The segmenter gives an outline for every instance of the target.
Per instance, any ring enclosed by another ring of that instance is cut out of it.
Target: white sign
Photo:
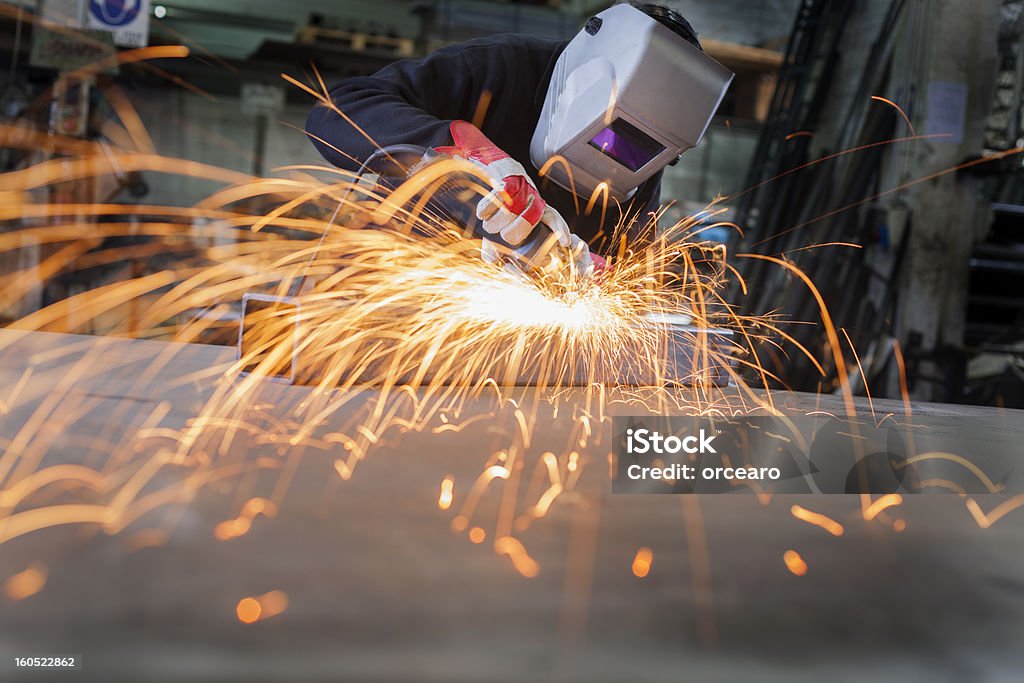
[[[30,55],[30,66],[62,70],[76,70],[93,64],[117,52],[110,33],[83,28],[86,0],[41,0],[38,9],[39,20],[32,32],[32,45]],[[116,66],[108,72],[116,73]]]
[[[84,0],[40,0],[39,15],[43,21],[44,25],[54,25],[67,28],[78,29],[83,28]]]
[[[931,81],[928,85],[927,100],[927,115],[925,129],[925,135],[942,135],[934,141],[958,144],[963,142],[968,91],[966,83],[958,82]]]
[[[149,32],[150,0],[87,0],[85,27],[112,32],[115,45],[123,47],[145,47],[148,43]]]
[[[241,93],[241,104],[243,113],[250,116],[275,116],[283,110],[285,105],[285,92],[283,88],[278,86],[250,82],[242,84]]]

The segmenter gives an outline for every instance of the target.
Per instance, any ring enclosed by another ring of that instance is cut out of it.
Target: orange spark
[[[273,590],[260,596],[252,596],[241,599],[236,606],[236,615],[239,621],[245,624],[250,624],[276,616],[284,612],[287,608],[289,601],[287,596],[283,591]]]
[[[257,599],[250,597],[246,597],[239,601],[236,607],[236,614],[239,621],[248,624],[256,622],[260,617],[262,613],[262,607]]]
[[[960,455],[951,453],[931,452],[916,455],[907,459],[905,465],[909,466],[920,462],[932,460],[942,460],[952,462],[963,467],[972,473],[982,485],[986,487],[988,493],[998,493],[1003,490],[1004,485],[995,483],[987,476],[983,470],[970,460]]]
[[[865,521],[869,521],[875,518],[879,513],[888,508],[900,505],[903,501],[901,494],[886,494],[871,503],[863,512],[863,517]]]
[[[1011,511],[1024,506],[1024,494],[1018,494],[1000,504],[989,513],[982,511],[975,499],[971,498],[967,500],[966,505],[980,528],[988,528]]]
[[[492,100],[493,95],[490,90],[484,90],[481,94],[471,121],[474,126],[478,128],[482,128],[487,113]]]
[[[891,100],[880,96],[871,96],[871,100],[882,102],[891,106],[899,113],[909,128],[912,135],[917,135],[913,125],[904,110],[897,104]]]
[[[117,335],[195,341],[204,323],[176,323],[198,311],[227,310],[253,289],[283,296],[300,283],[302,342],[280,318],[269,317],[252,350],[231,366],[179,381],[216,380],[213,396],[181,431],[154,421],[104,467],[24,468],[0,493],[0,503],[21,501],[23,494],[44,484],[62,484],[91,497],[88,502],[0,514],[0,541],[56,524],[96,524],[115,532],[162,505],[191,499],[199,488],[246,473],[279,469],[278,486],[268,498],[277,500],[292,479],[300,451],[344,446],[348,456],[333,463],[339,478],[349,480],[357,463],[392,432],[419,431],[460,431],[475,420],[493,420],[496,413],[465,419],[460,406],[491,388],[512,429],[499,458],[489,458],[450,526],[477,544],[489,538],[523,576],[536,576],[540,568],[511,530],[524,531],[562,496],[569,505],[579,500],[573,491],[589,459],[572,450],[600,441],[608,400],[596,367],[620,368],[619,353],[648,360],[656,386],[630,397],[657,408],[683,407],[701,414],[735,413],[755,406],[771,409],[771,398],[712,396],[705,386],[689,392],[667,382],[664,332],[638,331],[651,314],[683,311],[702,328],[725,320],[753,344],[765,339],[762,320],[708,312],[726,306],[720,278],[668,278],[678,264],[693,273],[699,220],[688,220],[638,240],[631,225],[618,226],[609,243],[621,245],[614,270],[595,281],[544,274],[538,282],[523,283],[480,261],[478,244],[447,224],[436,230],[423,207],[426,196],[455,176],[471,191],[486,183],[471,165],[452,160],[415,174],[394,193],[368,189],[344,171],[324,183],[312,177],[313,167],[293,167],[302,177],[258,178],[158,155],[130,112],[116,144],[140,147],[107,155],[80,141],[55,141],[3,126],[0,135],[28,147],[62,147],[64,156],[0,177],[0,192],[14,203],[34,201],[23,191],[75,179],[98,179],[114,170],[177,173],[228,185],[189,209],[100,203],[0,205],[0,219],[31,218],[56,222],[0,235],[0,254],[24,242],[57,246],[45,272],[71,271],[93,256],[83,231],[95,239],[125,233],[156,238],[151,247],[181,246],[198,236],[205,247],[181,266],[85,292],[17,321],[16,327],[86,329],[124,305],[142,309],[142,315],[102,328]],[[548,478],[520,492],[518,475],[537,428],[537,414],[499,381],[527,369],[540,377],[528,391],[557,408],[567,386],[583,386],[585,408],[565,450],[544,455]],[[254,400],[274,361],[292,357],[310,360],[312,393],[296,411],[274,411]],[[697,594],[711,596],[711,574],[699,508],[686,509]],[[388,397],[370,401],[343,430],[323,436],[316,427],[350,406],[356,387],[383,386]],[[248,532],[257,514],[274,515],[268,499],[250,499],[237,516],[217,524],[214,535],[224,541]],[[278,457],[254,457],[251,462],[220,465],[239,434],[277,450]],[[240,621],[251,624],[283,609],[273,594],[242,599],[235,608]],[[503,500],[496,528],[476,520],[476,507],[497,488]],[[453,505],[453,480],[449,474],[442,482],[437,507],[446,511]],[[34,429],[17,446],[44,454],[47,444]],[[254,232],[265,226],[299,231],[302,238]],[[183,481],[157,491],[173,468],[181,468]],[[607,187],[591,196],[587,209],[608,203]],[[180,219],[202,219],[218,225],[182,229]],[[19,287],[38,284],[17,272],[10,282]],[[711,356],[705,340],[697,339],[702,364]],[[170,357],[153,361],[147,379],[160,370]],[[325,226],[323,208],[343,210]],[[16,389],[2,397],[6,404],[23,400]],[[263,366],[240,376],[247,359]],[[634,574],[652,555],[634,557]],[[123,53],[140,59],[164,52]],[[710,622],[708,596],[699,607]],[[734,384],[752,395],[737,373]],[[332,109],[327,93],[313,93]],[[255,216],[241,205],[260,205]],[[420,240],[420,229],[437,239]],[[308,237],[329,238],[312,246]]]
[[[440,493],[438,501],[438,507],[442,510],[448,510],[452,504],[453,496],[453,490],[454,480],[452,476],[448,475],[442,480]]]
[[[349,480],[352,475],[352,469],[343,459],[336,459],[334,462],[334,469],[341,478],[343,480]]]
[[[515,569],[523,576],[527,578],[533,578],[537,576],[539,572],[539,566],[535,560],[528,554],[520,541],[512,536],[505,536],[496,540],[494,544],[494,548],[497,553],[507,555],[510,559]]]
[[[46,583],[48,573],[44,564],[34,561],[28,568],[8,578],[4,585],[5,593],[10,600],[17,601],[23,600],[41,591]]]
[[[798,505],[791,506],[791,514],[796,518],[806,522],[820,527],[834,536],[838,537],[844,535],[844,527],[839,523],[825,515],[808,510]]]
[[[1001,159],[1024,153],[1024,147],[1017,147],[970,160],[949,168],[934,172],[915,179],[898,184],[893,187],[827,212],[778,232],[767,238],[754,242],[752,246],[759,246],[771,239],[775,239],[818,222],[822,221],[868,203],[874,202],[879,199],[902,191],[914,186],[921,184],[955,173],[984,164],[992,163]],[[920,136],[924,137],[939,137],[937,136]]]
[[[783,558],[787,568],[790,572],[797,576],[805,576],[809,568],[806,563],[797,551],[791,549],[784,552]]]
[[[631,569],[634,575],[638,578],[644,578],[648,576],[653,560],[653,552],[647,547],[640,547],[637,551],[633,560]]]
[[[259,514],[272,518],[277,515],[277,507],[272,501],[259,497],[248,500],[243,506],[238,517],[222,522],[215,527],[214,534],[215,538],[222,541],[229,540],[244,535],[250,530],[255,517]]]
[[[161,529],[141,529],[125,539],[124,545],[129,553],[136,552],[145,548],[162,546],[168,542],[168,533]]]

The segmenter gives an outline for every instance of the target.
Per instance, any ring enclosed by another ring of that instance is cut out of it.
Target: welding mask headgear
[[[611,200],[625,200],[645,181],[699,142],[734,76],[729,70],[652,17],[630,5],[620,3],[591,18],[584,29],[571,40],[557,60],[530,150],[532,164],[548,179],[586,199],[604,185]]]

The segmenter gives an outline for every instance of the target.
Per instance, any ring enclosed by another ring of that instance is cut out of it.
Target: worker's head
[[[672,8],[664,5],[650,3],[630,2],[629,4],[671,30],[696,48],[703,50],[696,33],[692,26],[679,12]]]
[[[638,186],[699,142],[734,75],[703,52],[691,25],[676,11],[664,6],[649,4],[618,4],[589,19],[581,32],[568,44],[557,61],[531,147],[532,163],[553,181],[585,198],[606,189],[611,199],[626,200]]]

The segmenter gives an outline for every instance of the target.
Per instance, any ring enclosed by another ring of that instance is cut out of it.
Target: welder
[[[409,143],[466,159],[483,169],[494,189],[476,204],[483,258],[494,261],[508,251],[525,254],[525,245],[543,239],[569,249],[576,266],[585,272],[604,262],[590,251],[610,247],[605,239],[620,220],[646,222],[659,207],[662,170],[700,141],[734,74],[705,54],[692,27],[678,12],[659,4],[617,4],[591,18],[571,41],[557,41],[516,34],[496,35],[446,47],[422,59],[397,61],[369,77],[348,78],[331,88],[328,95],[344,117],[325,104],[315,106],[305,129],[322,155],[334,165],[354,171],[380,147]]]

